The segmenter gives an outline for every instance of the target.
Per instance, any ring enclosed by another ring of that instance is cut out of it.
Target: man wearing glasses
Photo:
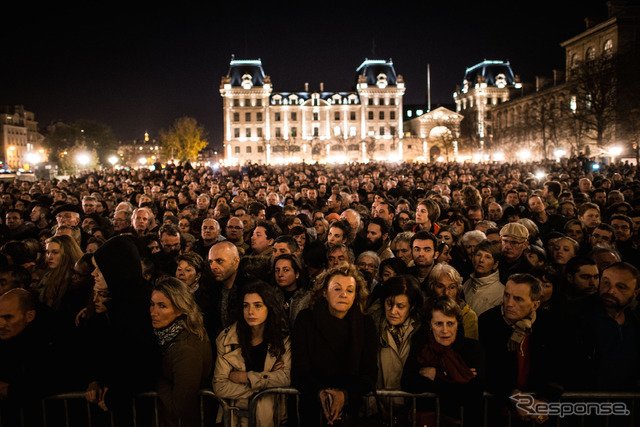
[[[633,221],[627,215],[619,214],[615,214],[611,216],[610,221],[609,221],[614,232],[615,238],[615,247],[620,254],[623,262],[635,263],[640,257],[640,252],[632,239],[633,233]]]
[[[225,233],[227,240],[231,242],[236,246],[241,258],[249,248],[249,246],[244,240],[244,224],[242,220],[238,217],[234,217],[229,218],[227,222],[225,229]]]
[[[519,223],[509,223],[502,227],[500,232],[502,251],[502,258],[499,266],[500,278],[501,283],[505,283],[510,275],[518,273],[525,273],[531,271],[532,267],[524,253],[529,243],[528,240],[529,234],[527,228],[523,225]]]

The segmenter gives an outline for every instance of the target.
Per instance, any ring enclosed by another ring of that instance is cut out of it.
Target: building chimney
[[[309,83],[307,82],[305,82],[305,92],[308,92],[309,90]]]

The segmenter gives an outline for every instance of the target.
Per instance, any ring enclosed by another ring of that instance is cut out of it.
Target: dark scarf
[[[326,338],[333,350],[339,358],[345,357],[343,353],[345,346],[348,350],[347,361],[351,373],[356,373],[360,371],[360,364],[364,346],[364,329],[365,319],[356,302],[343,319],[338,319],[329,312],[327,300],[320,300],[312,308],[316,323],[322,335]]]
[[[418,362],[425,367],[434,367],[436,370],[436,377],[448,383],[461,384],[467,383],[473,379],[474,375],[460,354],[451,346],[444,346],[436,342],[432,332],[429,332],[429,341],[423,348],[418,356]]]
[[[155,334],[159,345],[163,347],[170,343],[174,341],[177,336],[184,330],[184,321],[181,319],[177,319],[166,327],[161,329],[154,329]]]

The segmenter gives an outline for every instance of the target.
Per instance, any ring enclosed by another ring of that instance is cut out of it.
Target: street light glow
[[[79,153],[76,157],[77,162],[82,165],[84,166],[88,164],[90,162],[90,158],[89,154],[85,153]]]

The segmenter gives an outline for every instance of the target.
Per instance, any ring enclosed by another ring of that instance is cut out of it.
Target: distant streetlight
[[[113,165],[111,166],[115,166],[115,165],[118,161],[118,157],[116,156],[112,156],[110,157],[109,157],[108,161]]]
[[[609,148],[609,153],[611,156],[611,162],[612,164],[615,163],[615,157],[619,156],[622,152],[622,148],[618,146],[614,146]]]
[[[76,160],[80,165],[84,166],[88,165],[91,159],[88,153],[80,153],[76,156]]]

